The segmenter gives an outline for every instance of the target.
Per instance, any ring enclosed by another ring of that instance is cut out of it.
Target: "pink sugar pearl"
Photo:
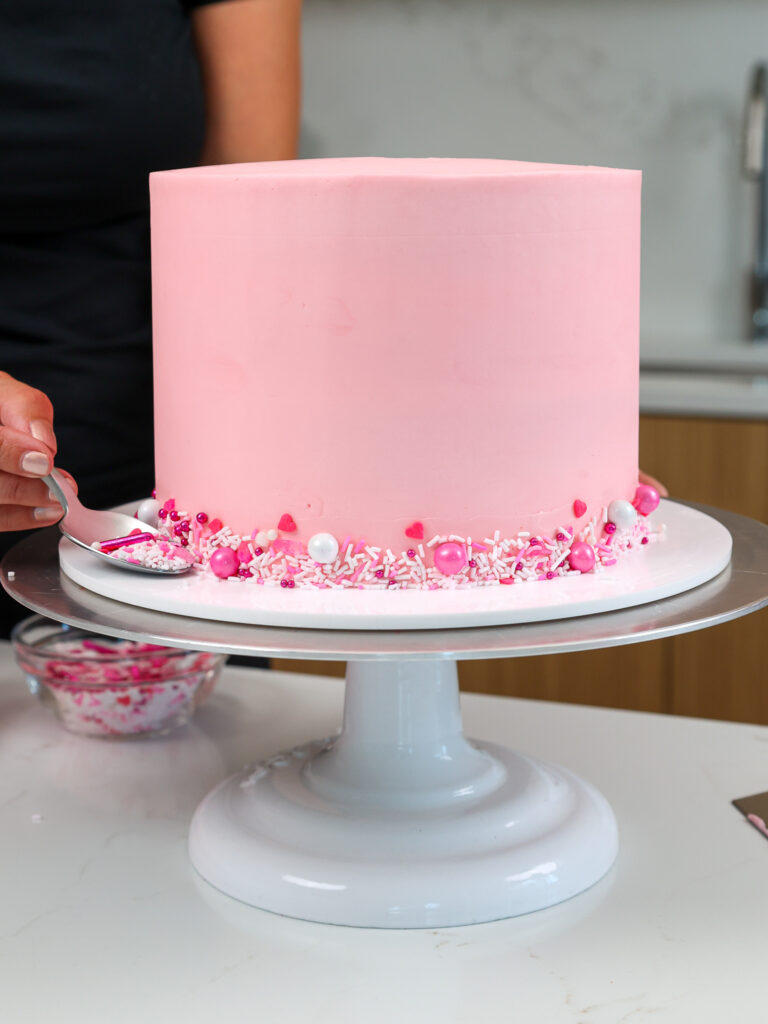
[[[434,563],[436,568],[445,575],[454,575],[458,573],[466,566],[467,562],[466,552],[463,546],[455,542],[446,542],[436,547],[434,553]]]
[[[637,487],[632,505],[640,515],[646,516],[652,513],[658,506],[660,502],[660,496],[658,491],[653,486],[642,484]]]
[[[586,542],[577,541],[572,546],[568,559],[570,567],[575,570],[585,573],[590,571],[594,568],[595,562],[595,553],[593,548]]]
[[[223,579],[231,576],[235,574],[239,567],[239,560],[235,551],[227,547],[223,547],[216,550],[210,558],[210,566],[213,573],[218,577]]]

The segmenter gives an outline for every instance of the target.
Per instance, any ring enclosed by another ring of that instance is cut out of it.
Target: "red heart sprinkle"
[[[573,511],[576,518],[581,518],[585,514],[587,510],[587,506],[585,502],[579,499],[576,499],[573,504]]]
[[[293,518],[289,513],[285,513],[281,517],[278,524],[278,529],[285,532],[294,532],[297,530],[297,526]]]
[[[424,528],[423,523],[416,521],[405,529],[405,535],[410,538],[421,540],[424,536]]]
[[[131,702],[131,698],[128,694],[124,696],[117,697],[117,702],[123,705],[129,705]]]

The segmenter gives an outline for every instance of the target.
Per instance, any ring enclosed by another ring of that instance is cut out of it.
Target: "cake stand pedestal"
[[[106,634],[231,653],[348,661],[347,688],[342,733],[269,757],[220,784],[197,809],[190,831],[190,856],[199,873],[215,887],[244,902],[282,914],[320,922],[371,927],[440,927],[481,922],[525,913],[556,904],[592,886],[609,870],[618,850],[616,820],[606,800],[590,784],[562,768],[495,745],[466,739],[462,733],[456,663],[458,659],[520,656],[589,649],[655,639],[710,626],[754,611],[768,603],[768,527],[741,516],[706,508],[707,513],[728,528],[734,541],[732,563],[712,580],[684,594],[634,608],[576,619],[513,626],[421,631],[350,631],[261,627],[151,612],[93,594],[59,574],[56,531],[39,533],[17,545],[2,562],[2,583],[14,598],[37,612]]]

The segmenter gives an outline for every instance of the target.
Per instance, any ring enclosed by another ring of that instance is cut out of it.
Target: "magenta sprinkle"
[[[165,519],[168,515],[168,511],[164,508],[160,508],[158,511],[158,517],[161,519]]]
[[[609,534],[613,534],[616,530],[616,525],[611,522],[607,522],[604,527],[604,531]]]
[[[156,499],[157,495],[156,489],[153,489],[151,493],[151,497],[152,499]]]
[[[474,559],[470,559],[467,565],[471,568],[476,568],[477,566],[477,561]]]
[[[200,512],[195,516],[196,520],[199,524],[204,525],[208,522],[208,515],[204,512]]]
[[[549,580],[553,579],[555,577],[555,573],[552,571],[548,571],[546,574],[546,578]]]
[[[281,587],[285,589],[289,587],[289,580],[283,578],[280,583]]]
[[[566,540],[567,539],[565,534],[559,531],[556,535],[556,539],[558,542],[562,542]]]
[[[100,543],[100,549],[102,552],[109,553],[122,547],[153,540],[155,535],[148,533],[144,533],[136,531],[127,536],[106,540]]]
[[[242,578],[249,578],[253,575],[250,569],[242,565],[238,571],[238,575]]]
[[[209,563],[212,572],[219,578],[224,579],[236,574],[239,567],[239,561],[234,550],[228,547],[222,547],[215,550],[210,558]]]
[[[649,543],[649,538],[646,536],[644,536],[641,541],[641,545],[642,543],[644,545]]]
[[[184,523],[178,522],[174,525],[172,533],[176,536],[181,536],[185,532],[184,527]]]
[[[383,569],[379,569],[375,571],[375,576],[380,579],[384,577],[384,571]]]
[[[259,556],[263,554],[263,548],[259,547],[254,548],[254,555]]]
[[[179,512],[173,509],[170,513],[170,519],[174,522],[179,521],[181,517]]]
[[[535,537],[532,537],[529,542],[529,546],[539,545],[540,543],[539,539]]]
[[[295,586],[295,581],[292,579],[288,579],[287,584],[288,588],[294,588]]]
[[[515,566],[515,571],[519,571],[523,568],[523,563],[520,561],[518,561]]]
[[[414,558],[417,552],[413,549],[411,548],[407,550],[407,556],[410,558]]]

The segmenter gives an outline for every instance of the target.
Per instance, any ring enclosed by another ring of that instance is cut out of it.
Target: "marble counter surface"
[[[113,742],[70,736],[29,695],[5,643],[0,648],[0,1017],[4,1024],[142,1022],[305,1024],[509,1023],[590,1024],[747,1021],[760,1019],[768,938],[768,842],[729,804],[732,798],[768,789],[768,728],[470,695],[463,697],[465,731],[567,765],[602,789],[617,813],[622,841],[617,865],[595,888],[557,907],[516,919],[465,928],[401,932],[332,927],[278,917],[234,902],[198,879],[187,861],[186,836],[192,810],[213,785],[244,764],[305,740],[329,734],[339,726],[344,688],[337,679],[227,668],[217,690],[192,724],[161,740]]]

